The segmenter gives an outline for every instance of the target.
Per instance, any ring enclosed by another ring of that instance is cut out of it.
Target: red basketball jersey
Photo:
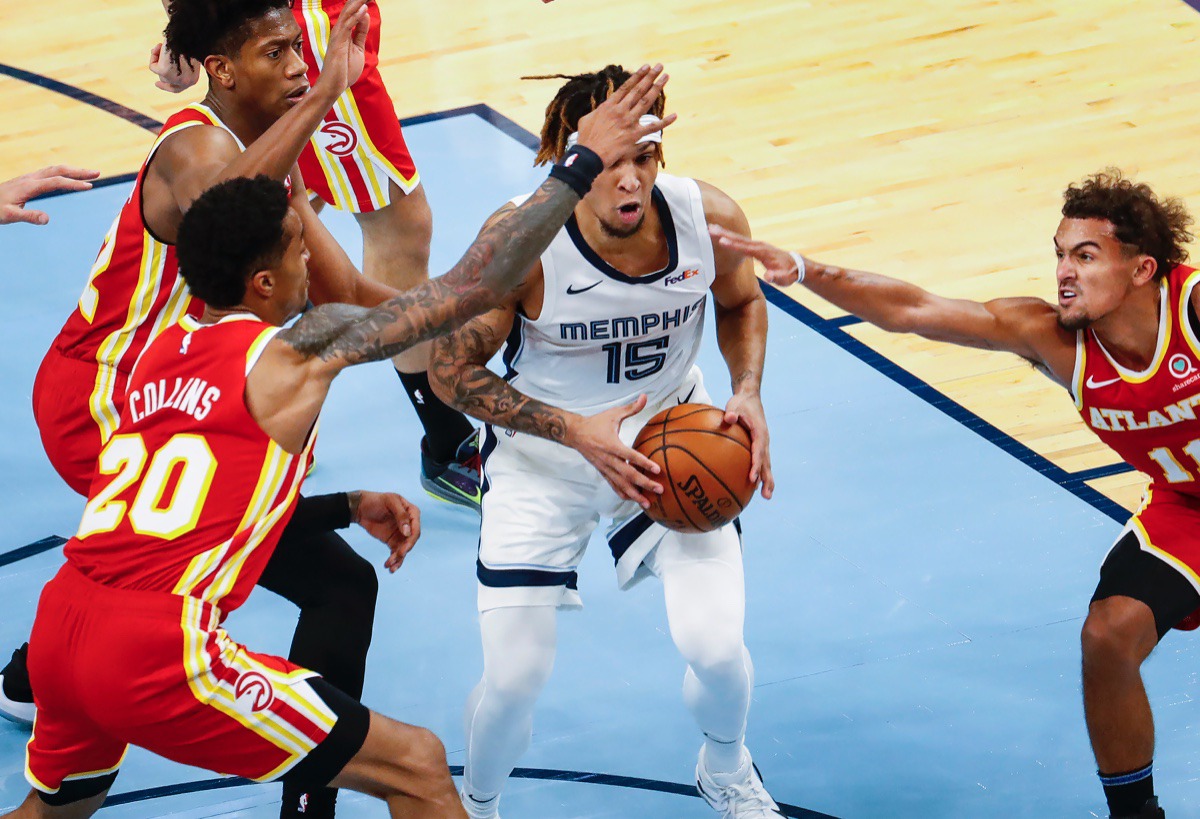
[[[204,304],[192,298],[178,272],[175,248],[154,236],[142,219],[142,192],[145,175],[155,152],[168,137],[185,129],[206,124],[228,130],[208,107],[195,103],[174,114],[166,121],[139,171],[132,191],[107,233],[75,310],[69,317],[52,345],[65,355],[102,364],[90,401],[91,411],[105,438],[117,425],[120,396],[114,396],[115,372],[129,374],[146,344],[164,329],[175,324],[185,314],[199,316]]]
[[[120,425],[103,450],[77,535],[64,547],[68,562],[92,580],[114,588],[166,592],[202,599],[227,613],[242,604],[263,570],[295,505],[315,434],[315,429],[302,452],[292,455],[271,440],[252,417],[244,402],[246,376],[279,328],[240,314],[206,326],[187,316],[149,343],[130,379]]]
[[[1189,299],[1200,278],[1200,273],[1189,267],[1176,266],[1160,282],[1160,319],[1157,348],[1151,365],[1141,373],[1122,366],[1113,359],[1091,330],[1079,331],[1072,393],[1085,423],[1129,464],[1151,477],[1152,485],[1200,497],[1200,423],[1197,419],[1197,408],[1200,404],[1200,340],[1189,318]]]

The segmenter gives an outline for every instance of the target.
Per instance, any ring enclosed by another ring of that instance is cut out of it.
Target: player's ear
[[[268,269],[256,270],[251,276],[247,288],[248,292],[252,293],[261,299],[269,299],[273,293],[275,284],[273,272]]]
[[[226,89],[232,89],[235,84],[234,70],[231,59],[223,55],[208,55],[203,62],[206,71],[214,82]]]
[[[1137,256],[1138,266],[1134,272],[1133,280],[1136,285],[1144,285],[1154,281],[1157,273],[1157,262],[1152,256],[1144,255]]]

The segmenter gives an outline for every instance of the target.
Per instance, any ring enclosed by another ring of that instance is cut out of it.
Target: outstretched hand
[[[152,47],[148,69],[159,78],[154,84],[159,89],[173,93],[179,93],[195,85],[203,72],[203,67],[197,62],[188,58],[180,58],[177,65],[173,54],[161,42]]]
[[[393,573],[399,568],[420,537],[420,513],[418,508],[398,494],[363,491],[359,492],[361,497],[355,516],[355,521],[374,537],[388,547],[390,555],[385,562],[385,567]]]
[[[593,465],[621,498],[635,501],[645,509],[651,505],[647,493],[662,494],[663,487],[648,476],[661,471],[655,463],[621,441],[619,434],[621,422],[643,410],[648,398],[643,394],[634,401],[591,416],[583,417],[570,427],[566,442],[578,451]]]
[[[367,7],[369,0],[349,0],[340,13],[332,31],[317,84],[330,88],[338,96],[360,78],[365,65],[365,43],[370,27],[370,19]]]
[[[715,224],[709,224],[710,235],[717,240],[720,246],[753,258],[762,264],[764,271],[764,279],[774,285],[786,286],[795,283],[799,278],[800,268],[792,254],[768,243],[750,238]]]
[[[100,172],[62,165],[43,168],[0,184],[0,225],[21,222],[39,225],[48,224],[49,216],[43,211],[24,208],[28,201],[44,194],[60,191],[83,191],[93,187],[89,181],[99,176]]]
[[[760,396],[756,393],[736,393],[727,403],[725,408],[724,423],[731,425],[739,422],[749,433],[751,438],[751,462],[749,480],[756,484],[761,481],[760,493],[763,498],[768,500],[772,497],[775,484],[771,464],[769,446],[769,432]]]
[[[666,128],[677,119],[676,114],[670,114],[655,122],[642,125],[639,119],[651,109],[670,77],[663,73],[663,66],[659,64],[652,67],[644,65],[599,106],[580,119],[578,129],[578,143],[599,155],[606,167],[635,145],[642,137]]]

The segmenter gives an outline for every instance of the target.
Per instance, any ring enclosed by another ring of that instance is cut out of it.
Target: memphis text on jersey
[[[580,341],[618,339],[646,335],[655,330],[667,330],[680,327],[692,316],[704,306],[707,297],[707,293],[691,304],[673,311],[665,311],[646,313],[639,316],[629,316],[581,322],[560,323],[560,340]]]

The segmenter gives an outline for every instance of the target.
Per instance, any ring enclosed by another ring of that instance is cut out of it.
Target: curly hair
[[[1160,277],[1188,259],[1185,245],[1194,239],[1189,229],[1193,222],[1182,201],[1176,198],[1159,199],[1148,185],[1131,181],[1117,168],[1108,168],[1087,178],[1080,184],[1071,184],[1064,192],[1063,216],[1067,218],[1107,220],[1113,224],[1115,237],[1123,244],[1135,248],[1137,253],[1149,255],[1156,260],[1158,269],[1156,275]]]
[[[535,165],[558,161],[566,152],[567,137],[578,129],[579,120],[595,109],[632,75],[620,65],[611,64],[596,72],[576,75],[558,74],[521,77],[525,80],[566,79],[566,83],[561,87],[546,109],[539,150],[535,158]],[[665,111],[665,92],[658,97],[649,113],[661,118]],[[659,163],[665,165],[661,150],[661,145],[657,145]]]
[[[254,178],[236,178],[222,182],[205,191],[187,210],[180,225],[176,247],[180,273],[194,295],[212,307],[225,309],[238,305],[244,297],[247,280],[255,271],[278,265],[286,248],[283,223],[289,208],[287,191],[282,183],[260,175]]]
[[[177,68],[184,57],[202,63],[208,55],[218,54],[233,56],[242,47],[250,35],[253,22],[275,9],[290,10],[290,0],[171,0],[168,11],[168,23],[163,33],[165,46],[171,51]]]

